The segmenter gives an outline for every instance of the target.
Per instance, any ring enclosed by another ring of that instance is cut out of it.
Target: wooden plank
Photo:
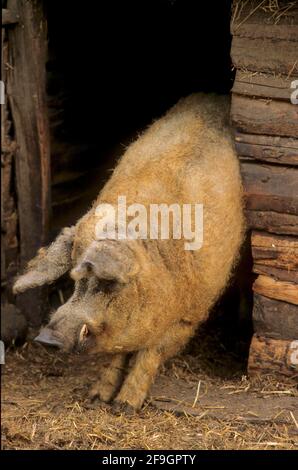
[[[1,108],[1,180],[1,285],[3,288],[1,298],[2,303],[6,302],[10,294],[9,289],[12,277],[16,276],[18,261],[18,241],[17,237],[18,229],[18,221],[16,205],[16,197],[14,189],[14,158],[16,149],[16,145],[12,138],[12,131],[10,113],[7,104],[7,97],[5,93],[5,101]],[[1,52],[2,77],[5,84],[7,80],[7,70],[4,66],[8,61],[8,51],[7,36],[4,28],[1,32],[1,41],[2,45]]]
[[[241,24],[240,22],[237,24],[231,24],[231,34],[242,38],[253,39],[269,39],[277,41],[278,40],[288,41],[296,43],[298,42],[298,25],[296,24],[288,25],[290,24],[279,25],[281,24],[266,24],[263,22],[260,23],[262,24],[252,23],[250,18],[247,23],[245,22]]]
[[[298,166],[298,140],[293,138],[251,134],[244,134],[237,132],[235,134],[235,145],[237,153],[240,157],[245,157],[246,160],[258,160],[270,163],[286,164]]]
[[[253,312],[253,321],[254,331],[259,335],[280,339],[298,339],[298,306],[296,305],[281,301],[272,299],[266,297],[255,293],[254,295]]]
[[[298,369],[298,340],[285,340],[269,338],[262,336],[254,335],[250,347],[248,366],[248,372],[251,377],[257,374],[273,374],[279,376],[297,377]]]
[[[289,282],[298,282],[297,275],[297,271],[290,271],[285,269],[281,269],[270,266],[267,266],[254,261],[252,271],[257,274],[261,274],[270,276],[277,280]]]
[[[19,15],[14,11],[10,9],[2,9],[2,27],[10,25],[13,25],[19,22]]]
[[[273,235],[266,233],[253,231],[251,235],[252,256],[255,263],[267,266],[296,272],[297,281],[298,283],[298,239],[293,237],[285,236]]]
[[[233,93],[232,98],[231,115],[232,123],[238,131],[254,134],[262,134],[284,136],[298,138],[298,106],[294,105],[290,102],[264,100],[260,99],[255,99],[234,94]]]
[[[282,100],[289,102],[293,91],[291,87],[292,79],[290,78],[260,73],[237,70],[235,80],[233,85],[232,92],[238,94],[253,97]]]
[[[281,300],[298,306],[298,283],[285,282],[276,280],[272,277],[263,275],[259,275],[253,284],[253,291],[258,294],[265,296],[272,299]]]
[[[272,136],[255,134],[243,133],[235,131],[235,139],[237,142],[241,142],[254,145],[264,145],[287,148],[294,151],[298,151],[298,139],[294,138],[290,138],[277,136]]]
[[[273,233],[279,234],[298,235],[298,215],[280,213],[272,211],[252,210],[245,210],[246,219],[248,227],[252,229],[256,229],[263,230]]]
[[[276,40],[276,38],[249,38],[237,36],[233,36],[231,51],[231,56],[233,64],[236,68],[259,72],[276,73],[280,73],[286,76],[297,77],[298,73],[297,42],[285,40]]]
[[[50,150],[47,111],[45,66],[47,49],[46,24],[42,7],[42,3],[37,0],[8,0],[7,8],[18,13],[21,22],[14,28],[8,29],[9,52],[9,62],[7,90],[12,113],[15,137],[18,147],[16,158],[16,182],[18,198],[18,205],[21,267],[35,255],[38,248],[47,243],[50,212]],[[36,325],[41,322],[41,312],[44,302],[39,291],[24,294],[23,306],[30,322]]]
[[[247,210],[271,211],[288,214],[298,215],[298,169],[278,166],[263,165],[252,163],[248,163],[241,162],[240,166],[243,183],[245,204]]]

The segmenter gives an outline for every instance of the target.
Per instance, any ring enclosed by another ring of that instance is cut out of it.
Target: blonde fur
[[[241,182],[238,163],[229,126],[229,99],[223,96],[195,94],[179,101],[164,117],[155,122],[127,149],[113,173],[90,210],[76,225],[69,269],[80,267],[88,248],[95,239],[96,207],[103,202],[117,205],[118,195],[126,195],[127,204],[140,203],[147,207],[153,203],[204,204],[204,238],[202,248],[196,251],[185,251],[184,240],[138,240],[110,242],[119,244],[117,249],[125,246],[127,259],[132,256],[131,264],[136,268],[127,277],[128,281],[110,292],[96,291],[97,280],[92,276],[77,276],[75,295],[55,313],[49,325],[63,338],[68,348],[76,341],[78,326],[86,323],[92,334],[86,344],[86,349],[95,352],[108,352],[112,354],[111,369],[92,390],[92,396],[98,395],[106,401],[111,399],[119,385],[120,375],[126,353],[134,353],[134,363],[114,402],[127,405],[136,410],[141,407],[160,364],[180,350],[194,333],[198,325],[206,319],[210,310],[227,284],[238,255],[244,232]],[[33,286],[25,280],[30,272],[18,279],[19,286],[22,290]],[[49,272],[58,260],[47,260]],[[50,283],[55,276],[49,275]]]

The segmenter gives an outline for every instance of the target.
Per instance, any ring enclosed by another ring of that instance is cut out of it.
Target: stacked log
[[[232,104],[231,117],[235,132],[235,145],[239,156],[244,188],[245,206],[248,227],[251,231],[251,245],[253,261],[253,271],[257,277],[253,286],[254,296],[253,316],[254,334],[250,349],[248,368],[249,374],[270,373],[285,376],[297,376],[298,372],[298,105],[292,101],[293,85],[298,78],[298,5],[294,2],[249,2],[234,1],[231,28],[233,36],[231,55],[236,71],[236,76],[232,91]]]

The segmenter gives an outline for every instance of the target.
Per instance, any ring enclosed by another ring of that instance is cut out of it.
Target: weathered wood
[[[272,277],[263,275],[259,275],[253,284],[253,290],[255,293],[260,294],[269,298],[280,300],[291,303],[298,306],[298,283],[285,282],[276,280]]]
[[[255,39],[265,39],[280,40],[294,42],[298,43],[298,25],[292,24],[293,25],[265,24],[262,19],[260,22],[262,24],[252,23],[250,18],[247,23],[245,22],[241,24],[241,21],[237,24],[231,24],[231,34],[242,38]]]
[[[281,234],[298,235],[298,215],[280,213],[272,211],[245,210],[245,214],[248,227],[252,229],[256,229],[263,230],[267,231],[271,233]]]
[[[294,105],[290,102],[264,100],[262,99],[255,99],[235,94],[233,94],[232,99],[231,115],[232,123],[239,131],[248,133],[284,136],[298,138],[298,106]]]
[[[260,73],[237,70],[235,80],[233,85],[232,92],[238,94],[253,97],[282,100],[289,102],[293,89],[291,88],[292,78],[290,78]]]
[[[47,111],[45,70],[47,43],[46,34],[46,24],[42,7],[43,3],[36,0],[8,0],[8,8],[12,11],[17,11],[19,16],[19,22],[17,26],[8,30],[9,52],[9,68],[7,89],[12,113],[15,135],[18,146],[16,158],[16,181],[18,197],[18,205],[20,244],[20,257],[22,266],[35,255],[38,248],[47,242],[50,211],[50,152]],[[44,303],[38,293],[25,293],[23,297],[27,315],[31,323],[37,324],[41,323],[41,310]]]
[[[276,73],[280,73],[286,76],[294,77],[298,76],[297,45],[297,42],[285,40],[276,40],[276,38],[249,38],[237,36],[234,36],[232,41],[231,54],[233,65],[237,68],[253,71]],[[267,28],[264,24],[264,32]]]
[[[254,261],[252,269],[254,273],[259,274],[267,275],[272,277],[277,280],[291,282],[298,282],[297,275],[297,271],[291,271],[284,269],[279,269],[271,266],[267,266]]]
[[[16,149],[16,145],[12,138],[12,132],[10,116],[6,93],[5,96],[5,102],[1,106],[1,200],[1,285],[6,288],[2,290],[2,302],[7,300],[8,291],[7,287],[11,277],[15,275],[17,270],[18,252],[17,227],[18,223],[16,205],[16,197],[14,189],[14,158]],[[1,38],[2,46],[1,50],[2,78],[5,84],[7,80],[7,70],[4,65],[8,60],[7,32],[3,29],[1,32]]]
[[[298,140],[293,138],[282,137],[252,134],[244,134],[237,132],[235,134],[235,144],[236,150],[240,158],[244,156],[246,160],[258,160],[270,163],[285,164],[298,166]]]
[[[2,26],[13,25],[19,22],[19,15],[14,11],[10,9],[2,9]]]
[[[258,374],[271,374],[292,377],[290,376],[296,377],[298,372],[298,340],[285,340],[269,338],[262,336],[255,335],[253,337],[250,348],[248,367],[248,372],[250,376]]]
[[[254,262],[265,266],[296,272],[297,280],[298,283],[298,239],[287,236],[271,235],[267,233],[253,231],[251,236],[252,254]]]
[[[253,313],[253,321],[254,331],[259,335],[280,339],[298,339],[298,306],[293,304],[268,298],[258,294],[254,294]]]
[[[241,162],[240,168],[243,181],[244,195],[245,199],[246,209],[250,210],[271,211],[288,214],[298,215],[298,169],[278,166],[263,165],[246,162]]]

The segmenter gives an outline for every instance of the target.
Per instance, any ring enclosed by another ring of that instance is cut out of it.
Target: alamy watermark
[[[298,340],[293,340],[295,341],[292,341],[289,348],[290,358],[290,365],[297,366],[298,366]]]
[[[0,342],[0,363],[1,365],[5,364],[5,348],[4,343],[1,339]]]
[[[157,239],[165,240],[170,239],[185,239],[184,246],[185,250],[197,250],[201,248],[203,244],[203,204],[181,204],[174,203],[169,205],[164,203],[144,205],[139,203],[127,204],[126,196],[120,194],[116,206],[106,203],[99,204],[96,209],[95,213],[98,219],[95,229],[95,235],[97,240],[110,239],[116,240]]]
[[[0,81],[0,105],[5,104],[5,85],[3,81],[1,79]]]
[[[291,103],[297,105],[298,103],[298,80],[295,80],[291,82],[291,86],[290,88],[294,90],[291,94],[290,97]]]

